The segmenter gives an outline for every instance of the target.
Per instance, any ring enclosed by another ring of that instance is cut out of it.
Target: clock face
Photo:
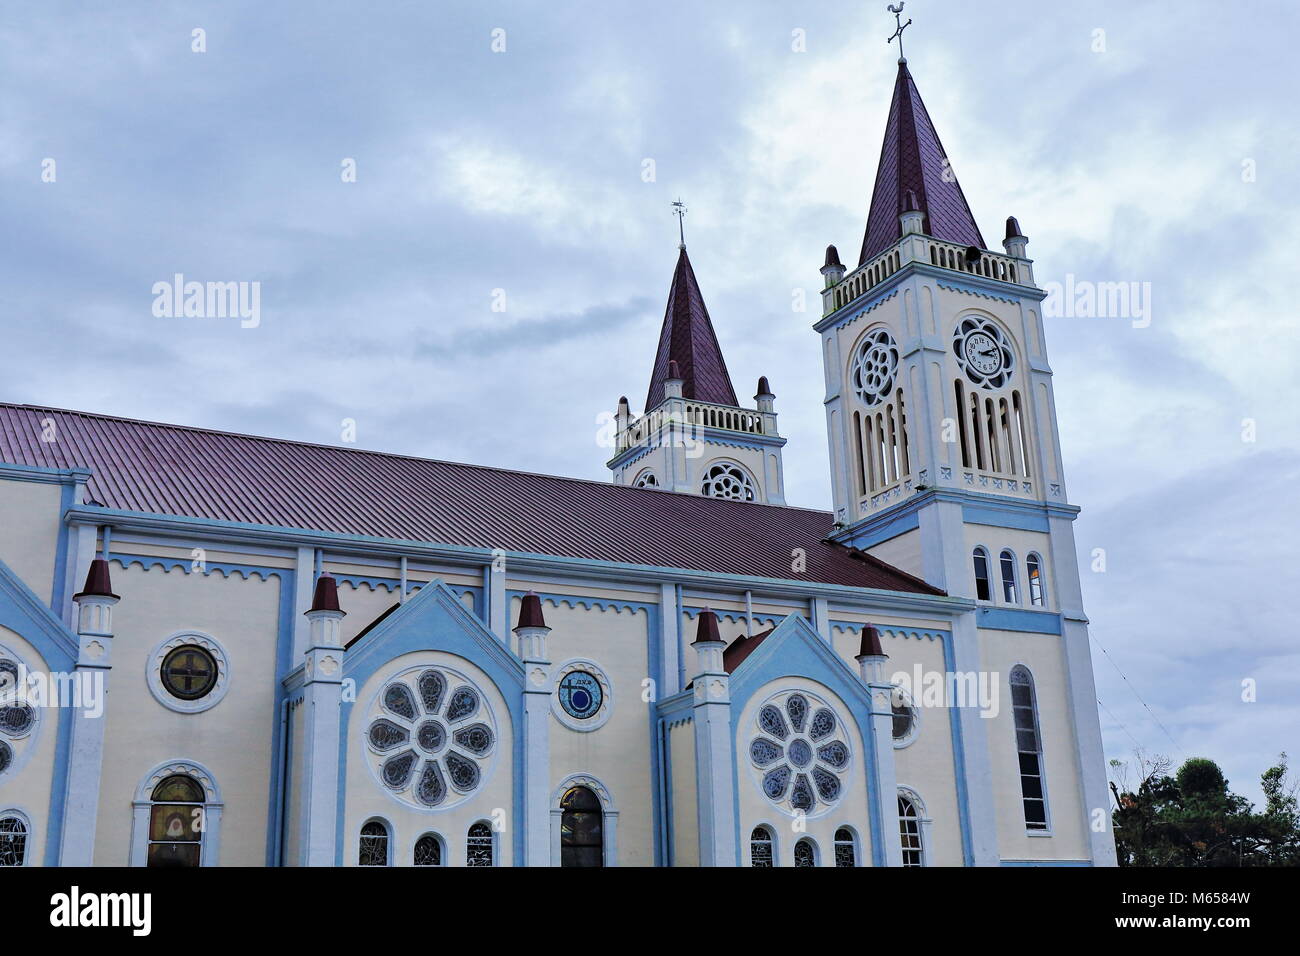
[[[990,336],[980,330],[966,336],[964,348],[968,365],[984,375],[991,376],[1000,371],[1003,363],[1002,349]]]
[[[999,389],[1009,384],[1012,378],[1014,355],[1010,339],[998,324],[985,317],[972,315],[960,320],[953,333],[952,348],[958,364],[972,383],[984,389]]]

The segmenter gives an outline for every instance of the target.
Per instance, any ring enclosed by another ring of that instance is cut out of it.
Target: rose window
[[[886,400],[892,390],[899,364],[899,351],[888,330],[881,328],[867,334],[855,353],[851,369],[851,381],[858,398],[868,407],[872,407]]]
[[[709,468],[702,483],[701,492],[704,496],[744,501],[752,501],[756,498],[753,482],[745,472],[735,465],[727,463],[718,463]]]
[[[762,791],[770,801],[789,812],[800,811],[810,815],[835,804],[843,793],[843,774],[849,765],[851,753],[842,733],[839,720],[830,707],[807,692],[787,692],[771,698],[759,710],[756,721],[759,733],[752,738],[749,749],[750,760],[759,778]]]
[[[19,667],[14,659],[0,654],[0,780],[15,766],[23,745],[31,735],[38,718],[37,711],[19,690]]]
[[[372,704],[372,715],[366,727],[365,736],[373,770],[381,783],[401,801],[423,809],[444,808],[456,805],[475,791],[486,777],[497,739],[494,719],[481,692],[464,677],[448,669],[427,667],[404,672],[386,684]]]

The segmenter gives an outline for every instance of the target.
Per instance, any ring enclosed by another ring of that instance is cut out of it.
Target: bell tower
[[[784,504],[782,449],[787,441],[778,434],[775,397],[765,376],[759,379],[752,409],[740,406],[683,240],[673,277],[643,414],[635,418],[626,397],[620,399],[616,415],[615,455],[607,463],[615,483],[766,504]]]
[[[1024,531],[1030,526],[1046,531],[1050,514],[1073,517],[1066,500],[1040,306],[1045,293],[1035,285],[1025,237],[1012,217],[1000,252],[988,249],[904,59],[900,58],[858,266],[848,270],[830,245],[823,265],[823,318],[814,326],[822,338],[837,540],[867,550],[954,593],[994,597],[992,568],[1004,549],[988,543],[984,583],[976,582],[965,558],[967,539],[984,540],[960,527],[975,518]],[[1017,541],[1011,550],[1018,590],[1041,596],[1046,542]],[[940,529],[921,512],[929,505],[951,504],[959,524]],[[1023,567],[1030,551],[1039,564],[1036,574]]]
[[[842,264],[835,246],[828,247],[823,267],[823,315],[813,328],[821,335],[835,520],[832,540],[861,549],[975,604],[953,627],[953,670],[1009,669],[1024,634],[1058,635],[1064,682],[1060,691],[1073,727],[1082,803],[1090,820],[1108,817],[1104,762],[1072,521],[1080,510],[1068,500],[1040,305],[1047,294],[1036,285],[1025,235],[1015,217],[1008,218],[1001,250],[990,249],[979,229],[904,58],[900,57],[859,260],[851,271]],[[1114,863],[1114,845],[1107,826],[1086,826],[1093,861]],[[1029,835],[1043,835],[1050,827],[1041,801],[1027,800],[1022,821]],[[981,722],[962,709],[963,733],[982,740]],[[1002,804],[1008,820],[1021,824],[1020,807]],[[990,754],[1003,760],[1002,744],[990,744]],[[987,803],[972,808],[975,815],[992,812]],[[976,853],[994,858],[987,846]]]

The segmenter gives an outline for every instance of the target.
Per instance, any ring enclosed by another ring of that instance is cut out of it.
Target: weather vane
[[[905,23],[901,23],[901,14],[905,4],[901,1],[896,4],[891,4],[887,6],[888,11],[894,13],[896,20],[896,31],[886,42],[891,42],[897,37],[899,44],[900,61],[904,59],[903,51],[902,36],[904,31],[912,22],[911,18]]]
[[[679,198],[671,204],[674,208],[674,214],[679,218],[679,234],[681,246],[684,248],[684,216],[687,211],[685,203]]]

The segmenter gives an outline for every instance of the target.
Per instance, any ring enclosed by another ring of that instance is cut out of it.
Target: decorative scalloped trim
[[[913,629],[888,628],[877,625],[882,637],[913,638],[917,639],[942,640],[947,636],[947,632]],[[860,623],[837,621],[831,621],[831,629],[845,633],[860,633],[865,625]]]
[[[137,564],[146,572],[155,567],[161,567],[166,574],[178,568],[185,574],[193,573],[192,562],[187,560],[158,556],[114,553],[109,560],[125,570],[132,564]],[[246,580],[254,574],[264,581],[270,577],[289,574],[292,569],[208,562],[204,574],[219,572],[224,578],[236,573]]]
[[[558,608],[563,605],[575,609],[580,606],[587,610],[598,609],[603,611],[612,609],[618,614],[626,610],[634,614],[644,611],[649,615],[652,605],[642,603],[603,598],[556,594],[540,593],[539,597],[544,604],[548,603]],[[525,592],[511,590],[508,595],[508,599],[512,600],[516,597],[522,597]]]
[[[943,281],[937,281],[938,287],[946,290],[1014,304],[1020,301],[1013,297],[996,294],[975,288]]]
[[[719,619],[737,623],[744,621],[747,616],[744,611],[721,611],[710,608]],[[748,615],[755,623],[769,623],[777,626],[785,617],[759,613]],[[704,608],[683,608],[683,612],[688,619],[695,619]]]

